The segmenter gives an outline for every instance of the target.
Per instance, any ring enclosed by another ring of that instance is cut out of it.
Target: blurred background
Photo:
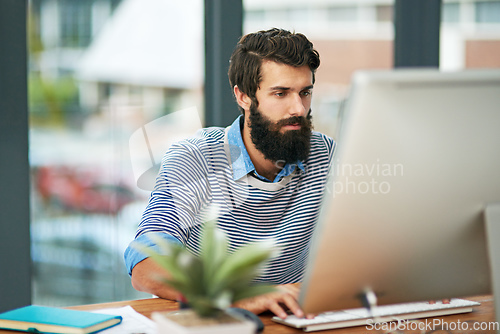
[[[28,20],[29,52],[28,66],[29,134],[29,153],[31,176],[31,251],[33,263],[33,303],[56,306],[83,304],[148,297],[132,289],[123,261],[123,251],[132,239],[149,195],[147,187],[138,188],[129,142],[135,132],[154,121],[187,108],[195,108],[200,120],[178,117],[166,118],[174,129],[188,123],[204,125],[204,0],[30,0]],[[321,55],[321,62],[314,91],[313,110],[315,129],[335,137],[339,117],[339,109],[348,91],[351,73],[356,70],[370,68],[387,69],[393,67],[393,0],[273,0],[244,0],[243,33],[276,27],[302,32],[310,38]],[[443,0],[441,14],[440,69],[457,70],[467,68],[500,67],[500,0]],[[240,114],[235,105],[233,119]]]

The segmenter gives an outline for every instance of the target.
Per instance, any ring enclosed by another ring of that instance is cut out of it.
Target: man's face
[[[248,121],[252,142],[264,155],[268,159],[274,161],[288,163],[306,159],[309,153],[311,132],[312,127],[310,109],[312,93],[312,73],[308,66],[294,67],[269,61],[264,61],[261,68],[262,80],[256,93],[256,97],[258,101],[258,107],[253,102],[249,109]]]
[[[296,67],[291,66],[271,61],[263,61],[261,68],[261,81],[256,92],[256,97],[259,102],[259,109],[270,121],[275,122],[295,116],[307,116],[310,110],[313,86],[312,79],[313,81],[312,73],[308,66]],[[298,126],[292,124],[286,126],[281,129],[282,132],[289,130],[298,130]]]

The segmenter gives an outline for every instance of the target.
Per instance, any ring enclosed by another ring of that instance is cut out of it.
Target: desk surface
[[[477,331],[472,329],[474,325],[486,327],[494,321],[493,302],[492,296],[479,296],[466,299],[480,302],[481,306],[475,307],[473,312],[464,314],[433,318],[431,319],[441,319],[445,322],[450,324],[450,329],[460,323],[462,327],[454,330],[444,331],[440,331],[436,328],[426,331],[408,331],[407,333],[458,333],[462,334],[471,333],[497,333],[493,330],[483,330],[479,326]],[[178,306],[176,302],[157,298],[148,299],[116,302],[68,307],[72,309],[83,310],[89,310],[105,308],[115,308],[129,305],[134,308],[137,312],[151,318],[152,312],[159,311],[177,310]],[[305,333],[301,330],[295,329],[275,323],[271,319],[271,315],[262,315],[261,318],[265,325],[264,334]],[[384,331],[367,330],[363,325],[356,327],[315,332],[319,334],[331,334],[345,333],[349,334],[384,333]],[[18,333],[20,332],[0,330],[0,333]],[[468,327],[467,330],[464,326]]]

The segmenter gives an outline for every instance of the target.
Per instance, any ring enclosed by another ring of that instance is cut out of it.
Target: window
[[[331,0],[303,2],[280,0],[272,2],[245,0],[244,33],[275,27],[287,29],[303,33],[311,40],[321,56],[321,65],[317,72],[312,109],[315,129],[335,137],[340,116],[339,108],[347,92],[352,73],[357,69],[380,68],[392,68],[392,62],[393,26],[392,22],[393,2],[388,0],[374,1],[357,0],[353,1],[335,1]]]
[[[442,22],[449,23],[458,23],[460,19],[460,4],[458,3],[443,3],[442,8],[441,18]]]
[[[500,1],[479,1],[475,3],[476,17],[476,22],[481,23],[500,23]]]
[[[495,68],[500,67],[500,1],[479,1],[473,2],[464,0],[460,1],[455,0],[452,2],[444,2],[442,6],[442,20],[440,42],[440,68],[446,70],[460,70],[470,68]]]
[[[92,13],[92,1],[81,1],[61,0],[58,2],[60,7],[61,37],[61,46],[66,47],[84,47],[88,46],[91,40],[92,32],[92,25],[91,27],[92,19],[91,15]]]
[[[333,7],[329,8],[328,13],[329,11],[329,17],[330,21],[334,23],[341,22],[356,22],[357,18],[357,7],[352,6],[346,7]]]
[[[30,41],[29,70],[30,136],[30,161],[32,188],[32,216],[33,304],[63,306],[150,297],[134,290],[124,264],[123,252],[133,237],[150,193],[138,187],[130,158],[129,141],[135,131],[170,112],[194,106],[202,111],[203,45],[203,0],[165,1],[147,2],[158,7],[147,6],[142,0],[31,0],[29,15]],[[168,45],[182,45],[177,52],[171,52]]]
[[[393,20],[393,12],[394,10],[392,5],[377,5],[376,8],[376,13],[377,21],[380,22],[392,22]]]
[[[263,26],[265,21],[265,11],[263,10],[247,10],[244,14],[246,20],[254,23],[255,24]]]

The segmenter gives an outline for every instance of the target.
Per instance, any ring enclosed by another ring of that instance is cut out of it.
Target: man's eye
[[[281,92],[276,92],[275,95],[279,97],[281,97],[285,95],[285,93]]]
[[[310,91],[303,91],[302,94],[304,96],[309,96],[313,93]]]

